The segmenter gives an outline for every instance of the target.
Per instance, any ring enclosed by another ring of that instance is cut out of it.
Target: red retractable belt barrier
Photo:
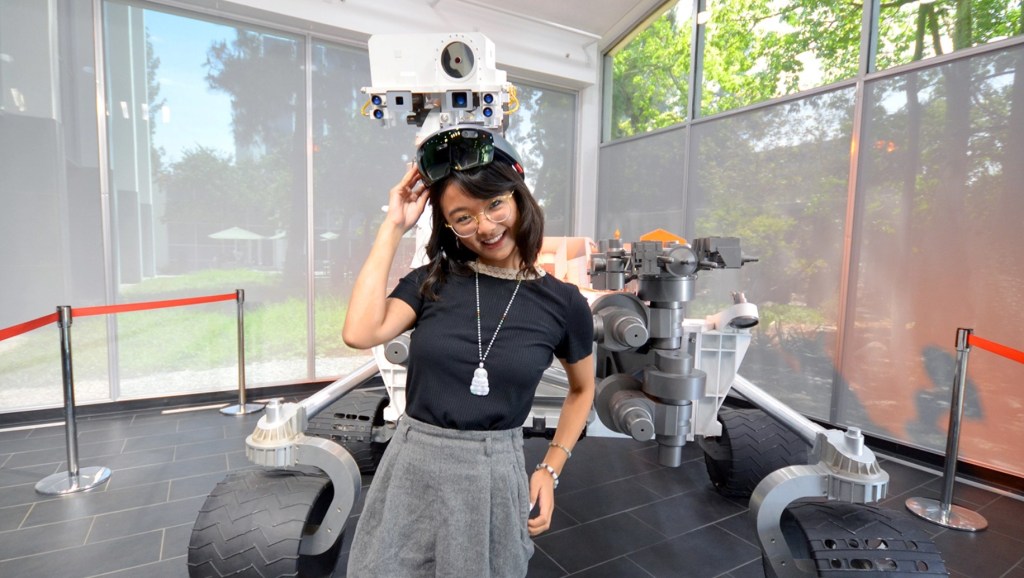
[[[199,304],[234,300],[238,297],[237,292],[210,296],[123,304],[107,306],[96,306],[76,308],[72,309],[72,317],[81,317],[174,307]],[[5,340],[58,321],[58,313],[54,313],[0,330],[0,341]]]
[[[2,329],[0,329],[0,341],[5,340],[57,321],[59,316],[56,312],[48,315],[26,322]]]
[[[978,337],[971,333],[968,337],[968,343],[996,354],[1020,363],[1024,364],[1024,352],[1011,348],[1007,346]]]
[[[72,309],[72,317],[81,317],[108,314],[112,314],[136,311],[183,306],[232,300],[236,299],[236,293],[211,296],[159,301],[144,302],[104,306],[97,306],[76,308]]]

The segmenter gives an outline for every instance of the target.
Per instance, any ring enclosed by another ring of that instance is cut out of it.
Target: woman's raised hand
[[[415,226],[423,211],[429,196],[429,190],[423,183],[417,167],[415,163],[410,163],[409,168],[400,181],[390,190],[387,217],[392,223],[406,231]]]

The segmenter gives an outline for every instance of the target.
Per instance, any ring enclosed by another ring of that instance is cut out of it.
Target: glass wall
[[[387,193],[414,155],[415,126],[385,128],[359,114],[366,98],[359,89],[370,84],[367,52],[306,34],[192,12],[151,2],[106,0],[100,14],[92,14],[92,3],[73,1],[0,0],[0,203],[0,269],[10,281],[0,284],[0,330],[53,312],[56,305],[86,306],[244,293],[247,386],[340,378],[368,358],[367,352],[348,350],[339,338],[349,292],[383,215]],[[74,319],[73,342],[77,402],[88,402],[237,389],[236,304],[224,302]],[[529,182],[546,210],[549,234],[570,234],[576,127],[576,94],[516,81],[520,103],[507,135],[523,156]],[[53,325],[0,342],[0,413],[63,404],[57,329]],[[392,273],[396,279],[410,263],[415,242],[411,235]],[[105,114],[97,120],[97,60],[104,78]],[[102,31],[99,55],[93,39],[96,22]],[[110,170],[98,171],[102,156]]]
[[[854,76],[857,72],[863,4],[855,2],[824,2],[815,0],[799,2],[771,2],[752,0],[714,0],[707,2],[707,10],[699,15],[703,45],[701,75],[700,109],[702,117],[810,89]]]
[[[856,61],[860,24],[849,14],[842,25],[818,26],[817,47],[832,46],[836,51],[820,53],[826,87],[757,105],[772,94],[735,104],[744,111],[707,108],[709,93],[701,94],[702,112],[719,114],[602,145],[598,202],[600,231],[626,220],[624,241],[658,226],[688,238],[717,235],[741,237],[745,254],[761,258],[739,271],[703,271],[687,316],[700,318],[729,303],[729,291],[743,290],[762,315],[741,373],[804,414],[934,452],[944,451],[953,376],[957,327],[973,328],[979,337],[1020,349],[1021,343],[1015,322],[1024,294],[1024,268],[1015,257],[1024,207],[1020,186],[1024,178],[1024,52],[1019,4],[963,2],[956,16],[947,2],[914,2],[903,8],[924,19],[915,33],[894,42],[893,7],[882,6],[877,67],[886,68],[974,46],[974,50],[930,64],[926,60],[886,74],[838,64]],[[1024,400],[1018,386],[1024,376],[1021,365],[976,348],[971,356],[960,458],[1023,477],[1024,451],[1012,444],[1024,434]],[[726,7],[716,1],[700,19],[708,28],[697,77],[707,79],[713,65],[713,19]],[[734,18],[753,26],[780,15],[743,3],[757,18]],[[668,192],[652,209],[641,192],[661,186]],[[808,10],[815,3],[789,3],[786,10]],[[731,42],[750,42],[734,31]],[[814,87],[813,82],[774,93]],[[751,80],[736,72],[736,83]]]
[[[679,123],[689,118],[692,24],[692,7],[687,3],[669,2],[667,10],[651,22],[649,26],[630,38],[606,59],[606,74],[611,77],[611,91],[605,94],[606,119],[605,141],[640,134]]]
[[[516,82],[519,109],[510,116],[510,126],[506,135],[521,156],[527,183],[545,213],[545,236],[572,236],[572,193],[575,189],[573,177],[576,154],[575,140],[572,136],[576,130],[576,94],[520,82]]]
[[[1024,217],[1024,79],[1024,45],[872,82],[868,84],[859,185],[859,225],[854,245],[858,259],[843,358],[848,391],[841,401],[841,421],[934,450],[944,448],[956,353],[954,346],[957,327],[974,328],[977,336],[1021,349],[1020,310],[1024,303],[1024,263],[1016,256],[1021,245],[1021,222]],[[1024,438],[1024,366],[977,349],[970,356],[960,455],[1020,475],[1024,456],[1016,440]]]
[[[1014,0],[932,0],[902,3],[882,2],[880,8],[876,70],[881,70],[1024,34],[1022,23],[1022,3]]]
[[[150,301],[183,296],[200,296],[245,290],[247,380],[252,385],[307,379],[307,302],[305,126],[305,38],[113,1],[104,4],[104,50],[108,90],[111,216],[115,269],[119,301]],[[116,318],[120,384],[124,398],[237,387],[235,307],[230,303],[124,314]]]
[[[624,240],[636,238],[650,231],[660,228],[681,236],[685,225],[683,218],[685,170],[686,129],[670,129],[653,134],[645,138],[617,143],[602,148],[600,159],[597,236],[596,240],[613,238],[618,232]]]
[[[869,70],[881,70],[1021,35],[1024,31],[1021,3],[1013,0],[973,1],[942,0],[880,3],[876,15],[871,2],[840,3],[818,0],[771,2],[760,0],[709,0],[705,2],[666,2],[663,12],[610,51],[605,66],[611,84],[604,97],[609,108],[604,129],[605,141],[636,135],[684,122],[688,119],[691,70],[696,72],[695,115],[709,116],[853,78],[858,74],[867,36],[875,43],[863,60]],[[871,23],[870,35],[862,29],[866,12]],[[697,8],[696,24],[690,16]]]
[[[313,119],[314,223],[316,351],[316,372],[320,377],[344,375],[370,358],[369,352],[353,351],[342,343],[341,331],[345,310],[354,280],[367,256],[383,217],[389,190],[405,171],[405,163],[415,160],[415,126],[397,126],[385,129],[359,113],[367,97],[359,91],[361,87],[370,85],[369,63],[365,52],[317,41],[313,45]],[[410,264],[415,248],[415,237],[411,234],[406,238],[393,267],[393,283]]]
[[[688,316],[702,318],[731,304],[730,291],[744,291],[750,301],[758,304],[761,318],[741,372],[806,415],[829,418],[839,307],[838,295],[842,273],[844,228],[855,90],[848,88],[694,125],[686,216],[688,237],[739,236],[744,254],[761,259],[738,270],[700,272],[698,297],[689,307]]]
[[[53,313],[58,305],[95,305],[104,303],[104,260],[97,146],[95,51],[91,3],[74,1],[0,0],[0,204],[0,272],[0,329]],[[52,406],[63,402],[58,333],[54,324],[0,342],[0,408]],[[101,318],[77,319],[73,326],[78,399],[85,401],[109,398],[105,325]]]

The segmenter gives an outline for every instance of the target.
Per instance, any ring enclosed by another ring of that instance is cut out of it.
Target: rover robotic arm
[[[791,465],[768,473],[754,489],[749,501],[769,576],[816,576],[816,568],[807,560],[795,557],[779,524],[784,510],[797,499],[831,500],[860,504],[884,499],[889,481],[858,429],[830,430],[815,424],[736,373],[750,338],[749,329],[758,323],[757,307],[735,292],[732,306],[704,320],[685,319],[685,304],[694,298],[698,272],[716,269],[737,269],[757,259],[744,256],[737,237],[706,237],[687,243],[636,242],[627,251],[619,240],[601,241],[591,261],[591,283],[594,289],[613,291],[598,298],[592,305],[597,346],[597,414],[607,428],[642,441],[657,440],[661,465],[679,467],[682,447],[696,436],[720,436],[723,431],[717,415],[730,388],[794,433],[810,447],[806,464]],[[635,280],[635,291],[626,287]]]
[[[691,339],[685,320],[685,304],[693,299],[698,271],[715,269],[737,269],[757,259],[743,256],[738,237],[706,237],[689,242],[664,245],[659,241],[644,241],[633,243],[628,253],[619,240],[601,240],[591,262],[591,283],[594,289],[616,291],[599,297],[593,304],[597,350],[597,377],[599,381],[595,403],[599,417],[608,428],[642,441],[656,439],[659,445],[659,463],[672,467],[680,465],[682,447],[695,434],[695,424],[706,423],[713,428],[721,396],[707,394],[707,374],[695,366],[695,338]],[[747,329],[757,324],[757,309],[736,293],[725,327],[729,329]],[[703,402],[702,415],[694,416],[694,402]],[[636,293],[622,291],[632,281],[636,282]]]

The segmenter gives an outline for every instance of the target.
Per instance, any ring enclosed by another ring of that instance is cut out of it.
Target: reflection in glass
[[[1012,0],[980,1],[934,0],[929,2],[881,3],[879,22],[878,44],[875,68],[881,70],[1024,34],[1021,2]]]
[[[688,237],[739,236],[744,253],[761,259],[738,270],[701,272],[698,297],[691,305],[687,316],[701,318],[731,305],[730,291],[744,291],[749,301],[758,304],[762,322],[753,330],[753,341],[740,373],[800,412],[825,419],[830,412],[842,260],[854,89],[844,89],[692,127],[694,147],[687,212]]]
[[[416,127],[401,125],[384,129],[378,122],[361,115],[360,110],[367,97],[360,92],[361,87],[370,85],[369,62],[365,52],[314,41],[312,91],[313,107],[314,235],[316,347],[315,363],[317,378],[339,377],[348,373],[369,359],[368,352],[350,350],[341,340],[341,330],[352,285],[369,251],[385,213],[388,192],[404,172],[406,163],[414,159]],[[413,255],[415,239],[411,233],[405,239],[393,266],[390,287],[407,271]]]
[[[684,159],[687,129],[670,129],[639,139],[608,144],[601,148],[596,239],[612,239],[618,231],[624,241],[633,240],[650,231],[660,228],[685,237],[683,213],[683,185],[686,176]]]
[[[567,236],[572,234],[571,204],[575,166],[575,137],[576,99],[575,94],[516,82],[519,110],[509,117],[510,122],[506,137],[515,147],[523,162],[527,183],[544,211],[545,221],[545,236]]]
[[[105,58],[107,67],[112,210],[111,218],[117,282],[121,301],[141,301],[246,291],[246,353],[249,384],[307,379],[306,290],[306,229],[304,41],[298,37],[230,25],[112,1],[105,4]],[[231,302],[205,307],[179,308],[127,315],[117,318],[121,390],[126,398],[237,387],[234,306]]]
[[[700,100],[701,115],[706,116],[779,97],[853,77],[857,72],[863,4],[854,2],[752,2],[745,0],[721,0],[710,3],[706,18]]]
[[[1020,312],[1024,306],[1024,263],[1018,258],[1020,233],[1024,199],[1019,187],[1024,177],[1024,46],[1008,49],[869,83],[859,186],[861,228],[855,248],[859,257],[849,338],[843,354],[849,393],[840,418],[865,430],[939,451],[944,449],[954,367],[956,328],[974,328],[978,336],[1021,349]],[[1021,475],[1024,453],[1016,441],[1024,437],[1022,366],[979,350],[970,357],[960,457]],[[855,412],[858,403],[866,409],[866,415]]]

